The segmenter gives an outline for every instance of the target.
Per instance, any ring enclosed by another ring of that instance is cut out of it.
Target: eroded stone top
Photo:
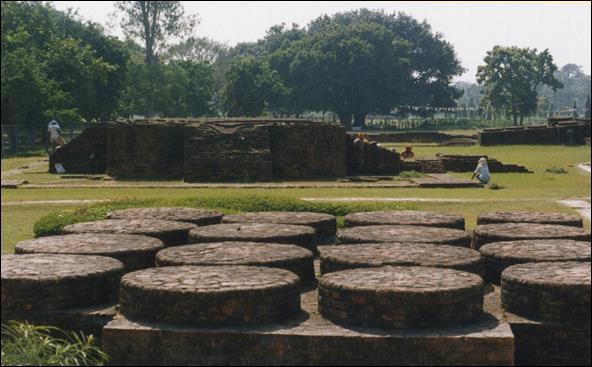
[[[159,233],[173,231],[188,231],[196,226],[190,223],[175,221],[169,221],[150,219],[108,219],[96,221],[78,223],[69,225],[64,228],[64,233],[68,234],[75,233],[108,233],[131,234],[140,234]]]
[[[321,277],[319,285],[327,287],[337,287],[345,289],[359,291],[393,293],[426,293],[448,291],[478,287],[482,287],[482,279],[476,274],[449,269],[430,267],[416,267],[386,266],[378,268],[360,268],[329,273]]]
[[[335,221],[335,217],[332,215],[322,213],[304,212],[291,212],[270,211],[266,212],[251,212],[224,216],[222,220],[225,223],[275,223],[284,224],[307,225],[311,225],[320,221]]]
[[[194,228],[189,233],[189,237],[193,239],[200,238],[205,238],[237,240],[272,239],[275,238],[282,238],[296,236],[314,236],[315,232],[312,227],[282,224],[260,223],[235,223],[231,224],[220,224]]]
[[[567,239],[540,239],[538,240],[529,240],[513,241],[495,242],[487,244],[479,249],[482,255],[490,257],[521,260],[522,261],[548,261],[591,260],[591,244],[587,242],[576,241]]]
[[[481,257],[478,251],[463,247],[444,245],[438,245],[419,243],[380,243],[376,244],[359,244],[355,246],[323,246],[319,248],[321,253],[321,260],[326,260],[345,263],[353,265],[360,265],[376,267],[386,265],[414,265],[444,267],[451,267],[471,263],[479,262]]]
[[[66,235],[42,237],[21,242],[16,245],[15,253],[39,253],[74,254],[89,254],[102,255],[133,252],[155,251],[164,248],[164,244],[158,239],[146,236],[125,234],[72,234]]]
[[[579,286],[586,286],[590,289],[591,281],[591,264],[586,262],[539,262],[537,263],[529,263],[510,266],[502,272],[502,280],[507,282],[518,283],[524,283],[546,287]]]
[[[380,211],[352,213],[345,216],[345,222],[346,226],[377,225],[409,225],[432,226],[455,228],[464,229],[465,222],[463,217],[459,215],[421,211],[402,210],[400,211]]]
[[[299,284],[299,279],[297,275],[284,269],[249,266],[172,266],[147,269],[138,271],[124,275],[121,281],[122,287],[132,287],[139,288],[149,291],[180,293],[186,292],[207,294],[212,293],[247,292],[258,290],[278,290],[284,288],[291,288]]]
[[[477,237],[490,237],[504,239],[526,239],[559,238],[568,238],[584,240],[590,240],[590,233],[581,228],[570,226],[530,223],[501,223],[499,224],[491,224],[479,225],[475,228],[474,232]]]
[[[581,218],[575,215],[561,213],[545,212],[505,212],[502,211],[498,212],[486,212],[479,215],[477,219],[477,224],[500,223],[529,223],[552,224],[568,225],[581,227],[583,222]]]
[[[76,255],[36,254],[26,254],[22,255],[1,255],[1,277],[3,281],[10,280],[49,281],[70,278],[79,278],[97,274],[123,271],[123,264],[119,261],[112,258],[100,256]]]
[[[113,219],[151,219],[188,222],[198,224],[202,223],[207,224],[220,221],[223,215],[222,212],[198,208],[176,207],[159,207],[155,208],[133,208],[113,211],[108,214],[108,218]]]
[[[252,242],[220,242],[216,243],[209,243],[172,247],[162,250],[157,254],[156,259],[158,263],[177,265],[233,265],[237,264],[248,265],[255,265],[279,263],[293,261],[310,259],[312,261],[313,255],[311,251],[294,245]]]
[[[446,243],[462,244],[469,246],[471,240],[470,236],[467,232],[456,229],[431,227],[399,225],[395,226],[381,225],[375,226],[367,226],[346,228],[338,231],[338,238],[341,242],[348,243],[398,242],[410,242],[433,243],[441,244]]]

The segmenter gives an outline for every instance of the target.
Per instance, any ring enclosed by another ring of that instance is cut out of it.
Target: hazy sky
[[[447,41],[452,43],[464,67],[469,70],[458,79],[474,82],[477,66],[481,64],[486,52],[496,45],[528,47],[534,47],[540,50],[548,48],[559,68],[567,63],[575,63],[582,66],[586,74],[591,74],[591,2],[515,2],[511,3],[425,2],[322,2],[219,2],[197,1],[183,3],[187,13],[197,14],[201,21],[196,34],[233,45],[239,42],[255,41],[264,36],[269,27],[283,22],[287,24],[296,23],[302,26],[321,15],[362,8],[383,9],[387,12],[402,11],[420,20],[426,19],[433,30],[442,33]],[[108,24],[110,13],[114,11],[112,2],[86,1],[54,1],[55,7],[61,10],[71,7],[77,8],[82,17],[102,24]],[[121,36],[121,30],[117,27],[109,29],[110,33]]]

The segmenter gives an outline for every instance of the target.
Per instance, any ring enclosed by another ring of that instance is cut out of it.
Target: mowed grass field
[[[492,182],[502,189],[480,188],[448,189],[390,188],[273,188],[166,188],[173,181],[127,181],[127,185],[160,184],[164,187],[151,188],[131,187],[113,187],[113,182],[88,180],[83,177],[66,179],[46,173],[46,167],[30,168],[10,179],[25,179],[32,183],[49,183],[61,186],[53,188],[2,189],[2,253],[12,252],[17,242],[33,237],[33,225],[39,218],[55,210],[75,209],[86,204],[75,202],[71,204],[38,204],[12,205],[17,202],[68,200],[159,199],[165,198],[176,199],[195,197],[243,197],[247,195],[259,195],[298,198],[334,199],[339,198],[363,198],[370,200],[424,199],[432,201],[414,203],[417,209],[463,214],[467,221],[467,229],[473,229],[478,212],[494,210],[546,211],[575,213],[572,209],[558,204],[557,200],[572,198],[590,198],[590,175],[576,168],[577,163],[590,161],[590,147],[544,146],[441,146],[421,144],[414,147],[417,156],[430,156],[436,153],[486,155],[506,163],[517,163],[525,166],[535,173],[529,174],[510,173],[500,174],[493,173]],[[2,171],[17,168],[40,158],[30,158],[2,159]],[[93,188],[72,188],[66,186],[82,182]],[[401,151],[407,143],[384,144]],[[553,168],[562,168],[567,173],[554,173],[546,170]],[[460,177],[470,178],[471,173],[452,173]],[[461,202],[438,202],[437,199],[455,199]],[[586,220],[586,227],[590,229],[590,223]],[[307,183],[314,186],[314,182]]]

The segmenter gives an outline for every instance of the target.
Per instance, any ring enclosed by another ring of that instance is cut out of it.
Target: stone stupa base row
[[[317,291],[310,291],[301,295],[303,312],[288,321],[260,326],[212,328],[178,327],[165,324],[132,322],[120,314],[103,329],[103,349],[111,358],[111,365],[350,365],[441,365],[445,364],[466,365],[512,365],[514,361],[514,338],[508,324],[499,322],[490,315],[471,325],[419,330],[388,331],[369,328],[343,328],[321,317],[317,311]]]

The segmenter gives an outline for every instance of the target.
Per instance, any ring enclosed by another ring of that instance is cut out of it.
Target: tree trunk
[[[360,128],[365,129],[366,127],[365,123],[366,113],[357,112],[359,113],[353,113],[354,118],[354,122],[353,125]]]
[[[352,127],[352,114],[349,112],[340,111],[342,112],[337,112],[340,122],[345,128],[348,131],[350,131]]]
[[[520,126],[523,126],[523,117],[524,117],[522,113],[520,115]]]

